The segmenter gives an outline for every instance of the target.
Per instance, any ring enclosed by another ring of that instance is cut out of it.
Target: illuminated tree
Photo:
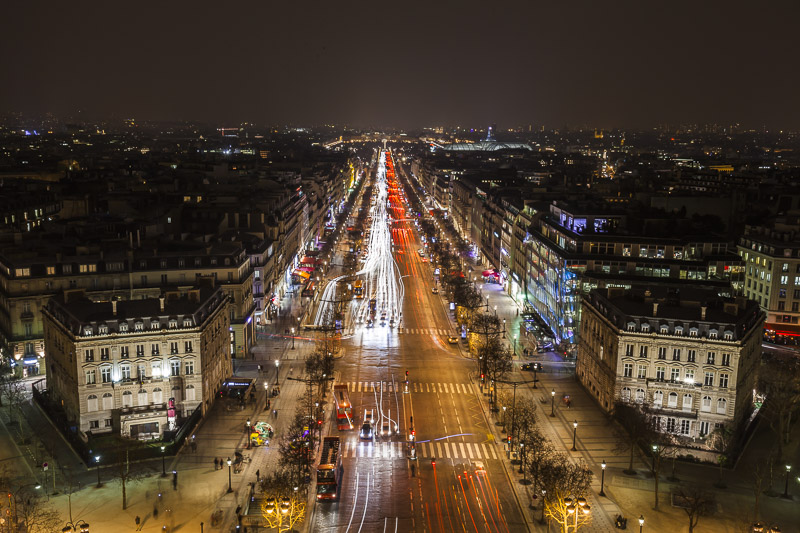
[[[262,478],[261,485],[262,491],[265,497],[261,506],[262,516],[268,528],[276,528],[278,532],[292,530],[295,524],[304,520],[306,508],[306,497],[304,491],[300,491],[298,486],[292,484],[292,475],[283,469]]]
[[[544,515],[558,523],[563,533],[575,532],[591,522],[591,512],[583,497],[588,491],[591,484],[592,472],[583,462],[573,463],[566,454],[558,452],[550,455],[542,464],[539,471],[541,485],[545,491],[544,500]]]

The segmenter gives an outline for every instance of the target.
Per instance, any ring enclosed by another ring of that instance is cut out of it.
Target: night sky
[[[85,117],[96,117],[308,125],[327,123],[408,128],[446,124],[516,126],[648,127],[668,123],[740,123],[755,127],[800,129],[800,2],[792,1],[537,1],[338,1],[182,2],[167,0],[144,2],[100,1],[5,1],[0,24],[1,59],[0,110],[70,116],[80,109]]]

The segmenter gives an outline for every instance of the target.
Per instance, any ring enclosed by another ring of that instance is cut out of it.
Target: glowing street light
[[[573,442],[572,451],[577,451],[576,448],[576,435],[578,424],[577,420],[576,419],[573,423]]]

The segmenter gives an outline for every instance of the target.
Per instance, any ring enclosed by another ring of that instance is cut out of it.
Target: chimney
[[[706,318],[706,314],[707,308],[704,304],[704,306],[701,306],[701,320],[705,320]]]
[[[657,315],[658,308],[659,304],[658,302],[653,302],[653,316],[656,317]]]
[[[164,296],[160,296],[159,298],[160,306],[160,311],[163,312],[164,312],[165,308],[165,298]]]
[[[112,302],[112,315],[115,316],[117,315],[117,300],[113,299],[112,298],[111,304]]]

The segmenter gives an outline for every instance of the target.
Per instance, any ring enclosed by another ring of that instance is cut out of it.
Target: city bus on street
[[[340,483],[343,472],[343,468],[340,451],[340,437],[336,436],[328,436],[323,439],[320,462],[317,468],[317,501],[338,501],[339,495]]]
[[[302,291],[301,295],[302,297],[306,297],[313,298],[315,294],[315,282],[311,281],[305,287]]]
[[[336,384],[333,389],[337,420],[337,426],[340,431],[354,429],[354,424],[352,410],[352,404],[350,404],[348,386],[345,384]]]
[[[355,298],[362,298],[364,297],[363,286],[363,280],[359,279],[355,281],[354,286],[354,294]]]

